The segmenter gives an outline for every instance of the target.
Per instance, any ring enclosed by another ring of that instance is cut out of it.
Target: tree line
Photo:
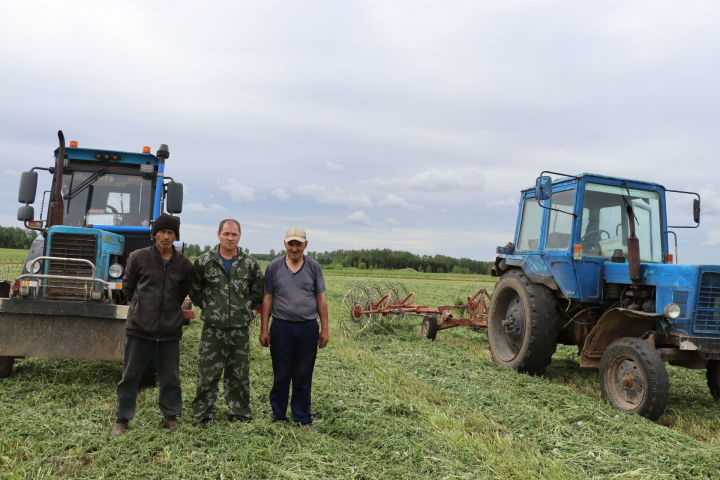
[[[489,274],[494,262],[473,260],[468,258],[457,258],[441,255],[419,255],[406,251],[400,251],[385,249],[341,250],[321,252],[308,251],[307,255],[314,258],[322,265],[327,268],[336,268],[353,267],[363,269],[400,269],[409,268],[419,272],[434,273],[462,273]],[[271,249],[269,254],[252,254],[259,260],[269,260],[285,254],[284,249],[277,252]]]
[[[27,249],[30,245],[37,235],[37,232],[17,227],[4,227],[0,226],[0,248],[21,249]]]
[[[336,250],[328,252],[309,252],[308,254],[324,266],[331,266],[353,267],[363,269],[398,269],[409,268],[419,272],[434,273],[463,273],[488,274],[494,262],[472,260],[468,258],[455,258],[443,255],[419,255],[406,251],[399,251],[387,249],[364,249],[360,250]]]

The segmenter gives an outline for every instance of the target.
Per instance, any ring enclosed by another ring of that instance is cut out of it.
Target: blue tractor
[[[543,374],[559,344],[578,345],[580,366],[598,368],[602,394],[613,407],[621,411],[656,420],[665,412],[669,395],[669,384],[665,363],[705,370],[712,397],[720,398],[720,265],[680,265],[675,263],[677,243],[671,253],[670,239],[676,239],[674,228],[694,228],[700,224],[700,197],[697,193],[669,190],[658,184],[592,174],[570,175],[543,172],[533,188],[522,191],[514,242],[499,248],[492,274],[499,277],[490,304],[488,318],[488,339],[493,360],[499,365],[533,375]],[[667,222],[666,192],[692,196],[694,225],[669,226]]]
[[[121,289],[125,264],[131,251],[151,245],[151,223],[165,210],[170,213],[181,213],[183,186],[164,174],[165,163],[169,156],[168,146],[162,144],[154,156],[146,146],[141,152],[124,152],[92,148],[80,148],[74,140],[67,148],[61,130],[53,167],[36,167],[21,174],[18,219],[28,228],[40,232],[31,247],[21,276],[0,286],[0,321],[0,378],[9,377],[16,357],[35,357],[119,360],[123,358],[125,320],[128,306]],[[52,176],[51,188],[43,194],[42,209],[48,196],[47,214],[43,220],[35,220],[34,208],[39,170],[48,171]]]

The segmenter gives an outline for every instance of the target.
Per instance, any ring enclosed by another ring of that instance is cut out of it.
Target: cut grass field
[[[253,340],[251,350],[251,397],[255,419],[250,424],[228,424],[223,399],[219,400],[216,419],[205,431],[192,427],[189,407],[194,391],[200,323],[187,327],[182,345],[182,375],[186,413],[177,432],[160,430],[156,388],[139,393],[137,415],[126,434],[115,439],[107,436],[114,422],[115,388],[121,369],[120,363],[47,359],[18,360],[13,376],[0,382],[0,478],[210,478],[475,479],[625,479],[711,479],[720,477],[720,406],[711,397],[705,384],[704,372],[670,367],[671,397],[667,413],[656,423],[616,412],[601,400],[595,369],[579,369],[574,348],[560,347],[545,377],[530,377],[497,367],[490,359],[485,332],[461,327],[439,332],[435,343],[419,336],[419,318],[378,324],[357,338],[343,339],[339,328],[341,299],[347,286],[359,278],[330,271],[326,273],[331,314],[331,342],[318,356],[313,387],[313,407],[319,432],[271,423],[267,397],[272,379],[269,352]],[[402,280],[417,296],[417,302],[436,307],[493,285],[491,277],[415,274]]]

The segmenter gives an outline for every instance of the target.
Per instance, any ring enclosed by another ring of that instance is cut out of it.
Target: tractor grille
[[[720,273],[714,272],[702,272],[700,288],[698,294],[698,300],[696,312],[696,325],[695,330],[699,333],[712,333],[716,334],[720,333]]]
[[[84,259],[95,263],[97,238],[95,235],[82,234],[54,233],[51,238],[50,256],[57,257]],[[83,281],[62,279],[49,279],[45,297],[52,299],[71,300],[87,300],[92,283]],[[82,263],[53,260],[49,262],[48,274],[81,277],[92,277],[92,271],[90,266]]]

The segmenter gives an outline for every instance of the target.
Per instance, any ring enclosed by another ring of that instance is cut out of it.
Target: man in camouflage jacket
[[[229,410],[228,417],[230,421],[249,421],[252,417],[249,402],[249,338],[248,329],[254,313],[253,309],[261,304],[263,293],[263,276],[258,262],[238,248],[240,237],[240,225],[235,219],[225,219],[220,222],[218,233],[219,245],[197,258],[194,264],[192,274],[191,299],[202,309],[201,318],[204,323],[201,338],[198,357],[198,372],[196,396],[192,404],[198,427],[204,427],[212,419],[220,378],[224,373],[224,396]]]

